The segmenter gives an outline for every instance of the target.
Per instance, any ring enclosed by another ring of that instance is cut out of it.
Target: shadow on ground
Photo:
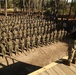
[[[0,63],[0,65],[4,68],[0,68],[0,75],[26,75],[32,72],[41,68],[41,67],[29,64],[18,61],[19,62],[14,63],[11,65],[6,66]],[[7,62],[7,64],[8,64],[8,63]]]

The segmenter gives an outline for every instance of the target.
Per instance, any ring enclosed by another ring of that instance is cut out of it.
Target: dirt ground
[[[50,45],[37,48],[33,48],[32,51],[30,48],[30,51],[26,52],[25,50],[25,53],[20,53],[20,51],[18,55],[13,54],[12,57],[7,56],[4,58],[0,57],[0,75],[27,75],[27,74],[32,72],[44,66],[50,64],[48,63],[52,63],[52,62],[57,60],[67,55],[68,44],[63,42],[60,42]]]

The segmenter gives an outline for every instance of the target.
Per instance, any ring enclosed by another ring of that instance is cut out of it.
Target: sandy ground
[[[7,56],[4,58],[0,57],[0,75],[27,75],[27,74],[32,72],[48,64],[61,58],[67,55],[68,44],[63,42],[60,42],[50,45],[37,48],[33,48],[32,51],[30,48],[30,51],[26,52],[25,50],[25,53],[20,53],[19,51],[19,55],[15,55],[14,53],[12,57]]]

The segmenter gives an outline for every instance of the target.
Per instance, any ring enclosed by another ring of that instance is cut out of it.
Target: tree
[[[74,0],[73,4],[72,8],[73,6],[74,17],[76,17],[76,0]]]
[[[70,6],[69,15],[71,15],[73,3],[73,0],[71,0]]]

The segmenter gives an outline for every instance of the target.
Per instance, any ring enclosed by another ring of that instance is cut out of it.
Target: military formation
[[[29,51],[30,48],[42,46],[52,44],[62,40],[67,35],[67,31],[63,28],[62,29],[61,24],[59,28],[58,29],[59,24],[57,24],[53,21],[43,19],[36,16],[22,15],[16,15],[12,16],[8,16],[7,18],[3,17],[0,17],[0,49],[1,47],[0,51],[3,56],[3,57],[7,54],[9,54],[11,57],[13,52],[16,54],[18,54],[19,50],[21,52],[24,52],[24,50]]]

